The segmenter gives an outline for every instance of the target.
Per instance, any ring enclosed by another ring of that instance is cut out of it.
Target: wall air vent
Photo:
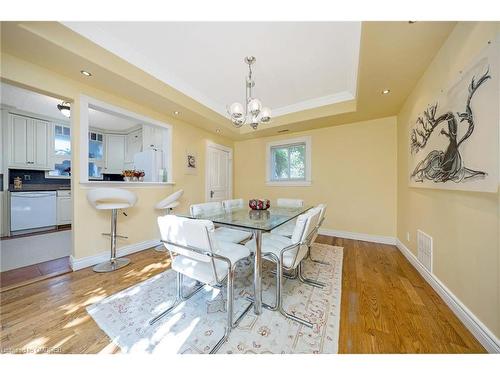
[[[280,130],[276,133],[284,133],[289,131],[289,129],[282,129],[284,130]]]
[[[420,263],[431,273],[433,272],[433,239],[428,235],[421,230],[417,230],[417,257]]]

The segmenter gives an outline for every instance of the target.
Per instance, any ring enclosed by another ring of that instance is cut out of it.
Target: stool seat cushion
[[[94,208],[104,210],[121,209],[133,207],[137,201],[137,197],[135,193],[129,191],[124,189],[114,188],[97,188],[95,189],[91,189],[87,194],[87,198],[89,202]]]

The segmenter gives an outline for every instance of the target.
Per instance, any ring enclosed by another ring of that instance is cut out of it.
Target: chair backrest
[[[279,198],[278,198],[277,201],[277,207],[292,208],[298,208],[303,207],[304,203],[304,201],[300,199]]]
[[[244,201],[241,197],[240,199],[224,200],[222,203],[223,206],[226,211],[237,208],[244,208],[245,204],[244,205]]]
[[[164,209],[170,205],[171,204],[177,201],[183,194],[183,189],[180,189],[167,197],[158,203],[156,204],[155,208],[160,209]]]
[[[318,206],[309,210],[305,213],[297,217],[296,224],[292,237],[292,243],[299,243],[304,241],[307,239],[311,240],[312,232],[315,230],[318,223],[321,210]],[[308,248],[308,243],[304,243],[298,247],[294,263],[292,267],[294,269],[307,254]]]
[[[320,204],[317,206],[316,207],[320,209],[320,214],[318,218],[318,221],[317,226],[321,226],[322,224],[322,222],[325,216],[327,206],[325,205],[327,204]],[[314,243],[318,235],[318,231],[316,231],[316,232],[312,238],[311,240],[311,244]],[[319,231],[319,228],[318,229]]]
[[[208,202],[206,203],[194,204],[190,206],[190,212],[192,216],[213,215],[215,215],[223,212],[224,211],[221,202]]]
[[[164,246],[170,251],[171,256],[175,253],[182,255],[197,261],[205,262],[209,262],[213,259],[211,257],[183,247],[172,245],[176,244],[187,247],[192,247],[212,253],[210,234],[214,232],[214,226],[212,222],[208,220],[199,220],[180,217],[173,215],[166,215],[157,218],[162,241],[167,241],[171,243]]]

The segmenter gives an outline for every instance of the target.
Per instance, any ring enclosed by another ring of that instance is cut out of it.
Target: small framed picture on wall
[[[186,151],[185,162],[185,174],[194,175],[198,174],[197,173],[197,166],[198,160],[197,153],[192,150],[188,150]]]

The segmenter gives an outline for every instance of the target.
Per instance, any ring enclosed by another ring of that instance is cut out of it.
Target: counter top
[[[19,192],[40,191],[50,191],[65,190],[69,190],[72,188],[68,185],[46,184],[24,184],[21,189],[14,189],[14,188],[13,184],[9,185],[9,191],[12,192]]]

